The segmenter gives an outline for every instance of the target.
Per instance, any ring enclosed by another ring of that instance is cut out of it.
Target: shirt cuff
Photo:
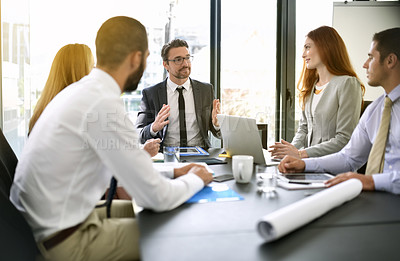
[[[391,185],[391,177],[390,173],[381,173],[383,174],[378,174],[372,175],[372,177],[374,181],[375,190],[382,191],[390,191]]]
[[[193,173],[189,172],[188,174],[178,177],[177,179],[183,180],[189,184],[191,185],[191,193],[196,193],[201,190],[204,186],[204,181],[197,175]]]
[[[172,166],[171,168],[167,168],[163,170],[159,171],[161,172],[159,173],[165,177],[172,179],[174,178],[174,169]]]
[[[221,130],[220,129],[220,126],[218,127],[213,124],[214,129],[217,131]]]
[[[158,132],[154,132],[152,126],[153,126],[153,122],[150,127],[150,135],[151,133],[152,137],[156,137],[156,136]]]
[[[305,170],[303,171],[308,172],[316,172],[318,168],[318,166],[317,161],[313,158],[304,158],[306,159],[302,159],[305,163]]]

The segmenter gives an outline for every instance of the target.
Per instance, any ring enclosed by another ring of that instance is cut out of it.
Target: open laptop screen
[[[221,133],[223,141],[223,145],[224,149],[229,156],[238,155],[250,155],[254,157],[254,163],[261,164],[265,164],[265,158],[263,154],[261,140],[255,119],[251,118],[236,116],[218,114],[217,116],[221,129]]]

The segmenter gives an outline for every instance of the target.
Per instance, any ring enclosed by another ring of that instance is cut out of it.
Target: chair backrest
[[[361,110],[360,117],[361,117],[365,110],[372,102],[373,101],[370,101],[364,100],[363,103]]]
[[[12,203],[9,199],[10,189],[14,176],[17,163],[17,159],[1,130],[0,131],[0,259],[5,261],[12,260],[35,260],[37,255],[39,254],[31,229],[22,215]]]
[[[365,110],[372,102],[373,101],[366,101],[364,100],[361,111],[360,116],[360,118],[363,114]],[[357,173],[364,174],[365,174],[367,163],[364,164],[364,165],[357,170]]]

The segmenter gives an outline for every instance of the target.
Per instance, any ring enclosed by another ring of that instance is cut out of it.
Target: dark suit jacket
[[[140,110],[137,117],[136,126],[140,131],[141,144],[147,140],[153,138],[150,132],[150,128],[163,104],[168,104],[167,99],[167,79],[162,82],[152,87],[143,89]],[[220,138],[220,132],[216,131],[212,123],[212,114],[214,94],[213,85],[190,79],[193,90],[196,117],[201,135],[207,148],[211,146],[208,136],[209,129],[213,133],[215,137]],[[163,130],[158,132],[155,138],[159,138],[162,140],[166,136],[168,129],[168,124]]]

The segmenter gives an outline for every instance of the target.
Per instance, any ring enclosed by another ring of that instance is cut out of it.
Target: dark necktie
[[[113,178],[112,176],[110,183],[110,185],[106,200],[106,202],[100,205],[97,205],[96,208],[103,207],[105,206],[106,208],[107,218],[110,218],[110,214],[112,201],[116,192],[117,186],[117,181],[114,176]]]
[[[179,93],[178,103],[179,105],[179,116],[180,136],[180,146],[182,147],[186,147],[187,145],[187,134],[186,130],[185,111],[185,103],[183,95],[183,91],[185,88],[180,86],[180,87],[176,88]]]
[[[383,172],[386,145],[388,133],[390,122],[391,114],[392,102],[389,97],[385,97],[384,109],[382,115],[381,122],[374,142],[369,155],[366,171],[366,175],[370,175]]]

